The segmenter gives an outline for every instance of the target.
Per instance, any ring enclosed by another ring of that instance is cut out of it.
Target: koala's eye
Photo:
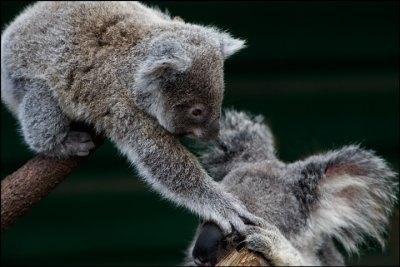
[[[180,112],[187,114],[188,117],[197,122],[198,122],[202,121],[207,114],[206,107],[202,104],[194,104],[190,105],[184,104],[180,104],[175,106],[175,108]]]
[[[198,108],[196,108],[191,111],[191,112],[194,117],[198,117],[202,115],[202,110]]]
[[[203,105],[194,105],[194,106],[190,108],[189,113],[191,117],[197,119],[202,118],[202,117],[204,114],[204,109]]]

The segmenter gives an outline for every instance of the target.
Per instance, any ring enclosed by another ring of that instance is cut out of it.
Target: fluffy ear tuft
[[[192,61],[180,43],[174,40],[162,40],[151,43],[149,54],[145,60],[140,65],[136,74],[136,82],[141,89],[150,88],[152,83],[156,81],[160,81],[162,79],[172,79],[175,74],[187,71],[192,66]]]
[[[363,150],[357,146],[350,146],[321,155],[313,156],[301,162],[292,163],[290,167],[299,178],[294,190],[296,195],[309,215],[309,228],[314,231],[329,235],[336,238],[348,252],[357,252],[357,245],[364,241],[365,234],[371,236],[384,246],[384,235],[388,222],[388,218],[396,201],[398,185],[394,180],[395,174],[387,165],[385,161],[370,151]]]
[[[246,47],[245,42],[245,40],[234,38],[229,34],[230,33],[218,31],[217,33],[217,37],[219,41],[221,49],[222,55],[223,55],[225,59],[229,57],[237,52],[242,49]]]
[[[182,57],[178,58],[178,57],[174,58],[170,57],[172,58],[167,58],[153,59],[143,63],[142,68],[138,72],[143,78],[147,78],[151,80],[162,78],[167,78],[171,77],[174,73],[185,72],[190,66],[190,59]]]

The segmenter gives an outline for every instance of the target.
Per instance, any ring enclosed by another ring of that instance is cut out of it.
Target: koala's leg
[[[278,228],[271,225],[264,228],[254,226],[250,228],[245,240],[245,244],[248,249],[255,251],[260,253],[266,258],[275,266],[304,266],[305,264],[300,252],[282,235]]]
[[[21,127],[24,138],[29,147],[36,152],[45,154],[49,156],[60,158],[74,155],[81,156],[85,156],[89,154],[89,150],[93,148],[94,145],[89,134],[85,132],[70,131],[69,126],[70,122],[60,108],[57,102],[53,97],[48,87],[44,83],[38,82],[33,82],[29,84],[29,89],[25,95],[20,105],[18,114]]]

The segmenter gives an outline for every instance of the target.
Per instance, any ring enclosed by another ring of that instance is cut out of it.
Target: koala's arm
[[[336,238],[348,252],[357,252],[357,245],[364,240],[366,234],[375,239],[383,246],[384,242],[383,236],[388,225],[389,215],[396,201],[398,187],[398,183],[393,179],[396,175],[388,166],[386,162],[371,151],[364,150],[356,146],[348,146],[328,153],[312,156],[305,160],[290,164],[288,168],[287,176],[293,186],[293,192],[299,201],[304,213],[308,214],[308,227],[312,232],[327,235]]]
[[[197,160],[175,137],[158,125],[157,121],[138,109],[134,105],[126,106],[119,110],[120,102],[111,108],[110,115],[100,118],[97,122],[97,127],[104,130],[110,139],[115,143],[122,153],[126,155],[132,164],[136,167],[143,178],[161,195],[179,205],[187,208],[205,220],[216,222],[226,233],[230,233],[233,227],[242,234],[246,228],[245,221],[259,225],[263,224],[262,220],[248,212],[239,200],[223,190],[203,169]]]
[[[263,121],[263,116],[253,116],[244,112],[240,112],[231,110],[227,110],[221,120],[221,127],[219,136],[215,141],[211,141],[209,147],[201,155],[201,160],[216,180],[220,180],[237,164],[242,164],[246,162],[253,162],[262,161],[268,159],[276,159],[273,136],[268,126]]]

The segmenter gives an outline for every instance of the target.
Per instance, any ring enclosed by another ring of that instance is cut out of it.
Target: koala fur
[[[247,227],[245,221],[261,225],[263,221],[247,211],[240,201],[222,189],[205,171],[194,156],[180,143],[176,136],[183,135],[203,139],[215,137],[218,132],[224,87],[223,74],[223,64],[225,59],[243,47],[245,42],[215,28],[186,23],[180,18],[173,19],[167,14],[137,2],[36,2],[21,13],[2,33],[1,44],[1,99],[19,121],[24,139],[32,150],[56,157],[63,157],[72,155],[85,156],[94,145],[87,133],[70,130],[70,122],[81,122],[94,126],[97,132],[107,136],[138,170],[142,177],[158,192],[178,205],[186,207],[204,219],[214,221],[228,234],[233,228],[243,233]]]
[[[356,145],[352,145],[312,156],[292,163],[285,163],[276,158],[273,135],[261,116],[255,117],[243,112],[227,111],[222,121],[220,136],[201,155],[203,162],[213,176],[218,179],[225,190],[240,199],[252,213],[264,219],[267,223],[266,227],[251,226],[242,239],[242,243],[250,249],[260,253],[274,265],[344,265],[343,257],[335,246],[333,239],[339,242],[348,253],[357,253],[359,244],[363,242],[366,235],[371,237],[384,246],[384,234],[388,224],[388,218],[396,201],[398,190],[398,184],[394,179],[396,175],[388,166],[386,162],[372,151],[365,150]],[[241,242],[239,238],[226,237],[222,238],[206,222],[199,226],[194,241],[188,250],[186,265],[213,265]],[[214,236],[207,240],[206,235]]]

